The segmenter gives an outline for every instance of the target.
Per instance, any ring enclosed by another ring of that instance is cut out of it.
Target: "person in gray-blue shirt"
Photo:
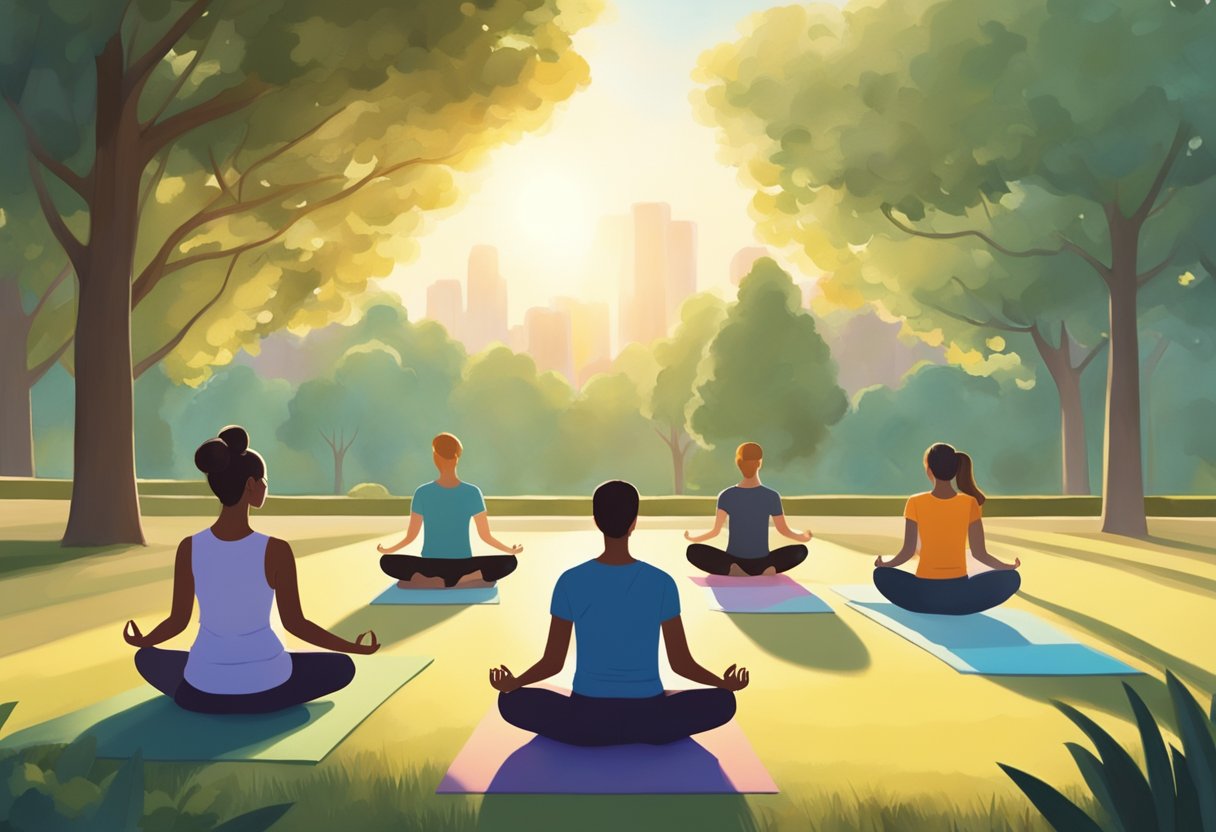
[[[761,445],[749,442],[739,446],[736,453],[736,462],[743,477],[739,484],[726,489],[719,495],[715,523],[709,532],[700,535],[684,532],[691,545],[687,548],[687,560],[699,569],[710,574],[740,576],[774,575],[791,569],[804,561],[809,551],[805,545],[813,537],[809,531],[798,532],[789,528],[784,515],[780,496],[776,491],[761,484],[758,473],[764,461]],[[797,543],[770,550],[768,541],[770,516],[776,531]],[[728,542],[725,550],[703,543],[719,534],[729,518]]]
[[[499,693],[499,710],[505,721],[524,730],[571,745],[594,746],[641,743],[664,744],[715,728],[729,721],[736,710],[735,693],[748,685],[748,670],[732,664],[720,677],[704,668],[691,656],[682,624],[677,587],[671,577],[658,568],[632,558],[628,540],[636,525],[640,495],[628,482],[610,481],[598,487],[593,497],[594,520],[604,536],[604,553],[561,574],[553,592],[548,640],[541,660],[517,678],[504,664],[489,671],[490,683]],[[571,695],[533,685],[563,670],[573,632],[576,637],[576,668]],[[657,661],[661,634],[672,671],[685,678],[708,687],[665,694]]]
[[[411,504],[409,524],[404,539],[392,547],[376,546],[382,555],[380,566],[385,573],[398,579],[398,585],[403,588],[487,587],[514,571],[522,545],[507,546],[496,539],[491,532],[482,493],[475,485],[459,480],[457,466],[463,449],[458,437],[444,432],[432,441],[433,459],[439,473],[436,480],[422,485],[415,491]],[[473,557],[469,533],[470,520],[474,523],[483,542],[505,554]],[[420,557],[395,554],[415,540],[421,530],[424,539]]]

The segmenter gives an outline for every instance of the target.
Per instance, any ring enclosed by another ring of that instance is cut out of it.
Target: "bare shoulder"
[[[267,541],[267,547],[266,551],[268,559],[275,561],[280,561],[284,559],[293,559],[294,555],[290,544],[286,541],[278,538],[270,537]]]
[[[176,553],[177,558],[181,559],[184,558],[189,559],[192,553],[192,536],[187,536],[180,541],[177,548]]]

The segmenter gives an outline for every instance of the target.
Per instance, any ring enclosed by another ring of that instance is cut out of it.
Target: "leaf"
[[[1203,832],[1216,832],[1216,742],[1213,738],[1207,719],[1194,696],[1171,671],[1166,671],[1167,684],[1174,707],[1188,767],[1191,773],[1199,806]]]
[[[1053,787],[1036,777],[1013,767],[997,763],[1000,767],[1014,782],[1056,832],[1104,832],[1099,825],[1075,804]]]
[[[80,736],[63,750],[56,761],[54,770],[59,781],[65,783],[75,778],[86,778],[90,772],[96,758],[96,740],[94,736],[86,734]]]
[[[1069,742],[1064,744],[1072,756],[1085,781],[1117,832],[1128,832],[1124,827],[1116,804],[1111,794],[1109,784],[1101,761],[1088,749],[1078,744]]]
[[[1082,730],[1094,745],[1103,763],[1111,795],[1118,810],[1117,814],[1125,829],[1137,832],[1148,832],[1158,829],[1151,791],[1143,773],[1130,755],[1114,738],[1091,719],[1068,704],[1056,701],[1052,703]]]
[[[56,812],[52,798],[36,790],[32,789],[19,796],[14,802],[8,816],[6,829],[11,829],[15,832],[66,832],[71,829],[70,822]]]
[[[1185,756],[1175,747],[1171,745],[1170,749],[1173,761],[1176,794],[1175,807],[1176,829],[1180,832],[1201,828],[1201,820],[1198,796]]]
[[[1157,721],[1140,695],[1126,681],[1123,686],[1136,720],[1140,735],[1148,774],[1148,780],[1156,811],[1159,829],[1169,832],[1175,828],[1174,804],[1175,800],[1173,775],[1168,754]]]
[[[144,799],[144,775],[142,755],[137,751],[132,757],[124,762],[115,775],[93,819],[94,828],[115,832],[138,832],[143,813]]]
[[[263,832],[275,824],[295,804],[291,803],[282,803],[260,808],[233,818],[215,827],[213,832]]]
[[[0,704],[0,728],[3,728],[3,726],[17,705],[17,701]],[[1216,706],[1216,701],[1214,701],[1214,706]]]

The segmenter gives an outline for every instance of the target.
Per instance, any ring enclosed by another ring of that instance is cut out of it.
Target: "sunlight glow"
[[[521,176],[512,208],[513,224],[518,230],[521,243],[538,250],[539,254],[568,261],[584,255],[592,240],[596,221],[587,190],[581,182],[567,176],[561,171],[549,168],[528,173],[532,175]]]

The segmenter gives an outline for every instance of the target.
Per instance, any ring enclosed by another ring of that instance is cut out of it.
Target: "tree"
[[[844,393],[836,383],[836,369],[826,345],[817,332],[814,318],[801,309],[801,294],[788,274],[769,258],[760,258],[740,284],[737,303],[730,307],[721,328],[709,346],[707,372],[697,385],[688,423],[697,441],[707,447],[730,447],[747,440],[761,443],[770,464],[780,468],[795,460],[811,458],[827,434],[827,429],[844,415],[848,404]]]
[[[213,312],[217,360],[271,328],[304,325],[345,312],[345,296],[362,290],[369,275],[384,274],[401,251],[358,250],[373,263],[350,258],[345,246],[352,238],[386,236],[416,227],[418,211],[451,205],[455,194],[449,169],[466,169],[483,158],[486,148],[543,124],[554,106],[587,81],[587,66],[571,48],[570,36],[594,15],[590,3],[564,10],[554,3],[486,8],[477,3],[290,0],[69,0],[49,6],[36,0],[3,0],[0,9],[11,39],[0,65],[0,91],[22,124],[32,189],[76,276],[75,369],[78,389],[73,499],[64,541],[68,546],[143,541],[134,484],[132,310],[161,295],[168,338],[148,354],[156,357],[178,348],[201,318]],[[180,212],[146,212],[149,193],[170,200],[181,192]],[[245,313],[233,320],[218,309],[226,297]],[[334,262],[348,265],[331,278]]]
[[[1216,88],[1208,81],[1216,70],[1216,10],[1199,1],[1099,0],[1090,3],[1010,4],[984,0],[926,0],[840,8],[821,5],[774,10],[742,42],[717,48],[701,62],[705,106],[723,127],[724,142],[758,190],[754,203],[762,233],[770,242],[796,242],[827,271],[834,268],[835,253],[867,242],[876,215],[910,238],[943,241],[973,239],[1006,256],[1029,259],[1074,256],[1086,262],[1085,278],[1099,277],[1110,310],[1103,530],[1128,535],[1146,535],[1141,454],[1138,298],[1142,287],[1176,263],[1177,246],[1195,217],[1183,195],[1211,184],[1216,158],[1204,140],[1216,126]],[[1036,187],[1068,203],[1085,203],[1079,218],[1098,227],[1090,246],[1069,237],[1072,220],[1030,246],[1014,247],[969,224],[969,213],[993,203],[1015,212],[1017,186]]]
[[[653,352],[660,367],[649,402],[648,413],[657,434],[667,447],[672,460],[672,478],[674,493],[678,495],[685,492],[685,462],[695,443],[688,433],[688,407],[693,397],[708,347],[719,330],[726,315],[726,304],[715,296],[703,293],[689,298],[681,307],[681,320],[672,336],[656,343]]]

